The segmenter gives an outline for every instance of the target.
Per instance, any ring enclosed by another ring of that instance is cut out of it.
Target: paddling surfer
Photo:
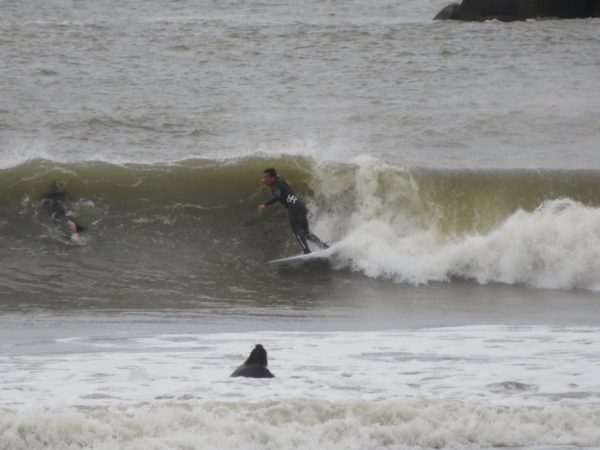
[[[80,234],[85,228],[77,223],[75,220],[74,214],[68,210],[68,196],[65,190],[65,183],[58,181],[54,181],[52,185],[52,190],[42,197],[42,204],[48,208],[50,214],[50,218],[66,233],[68,238],[76,242],[80,243]]]
[[[269,206],[277,202],[279,202],[287,209],[292,230],[302,249],[304,254],[311,253],[307,240],[315,243],[323,248],[328,248],[328,245],[322,241],[316,236],[309,231],[306,207],[286,181],[278,175],[274,167],[265,169],[259,183],[270,187],[272,195],[268,200],[257,207],[258,214],[262,212]]]

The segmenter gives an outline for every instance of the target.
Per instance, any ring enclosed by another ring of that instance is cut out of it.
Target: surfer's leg
[[[304,254],[310,254],[311,252],[305,237],[303,235],[299,234],[294,234],[302,249]]]
[[[313,242],[322,248],[326,249],[330,246],[326,243],[322,241],[322,240],[312,233],[309,232],[306,236],[306,239],[311,240],[309,241]]]
[[[329,248],[329,246],[314,234],[310,232],[309,227],[306,210],[305,209],[302,216],[301,225],[301,231],[303,236],[308,240],[316,244],[322,248]]]
[[[291,207],[289,210],[289,216],[291,228],[293,233],[300,245],[304,254],[308,254],[312,252],[311,251],[306,240],[306,235],[304,231],[303,222],[303,216],[305,216],[301,208],[295,208]]]

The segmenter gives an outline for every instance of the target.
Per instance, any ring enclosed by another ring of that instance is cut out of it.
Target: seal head
[[[250,354],[247,360],[234,371],[231,375],[231,377],[239,377],[264,378],[273,378],[274,376],[267,367],[268,364],[267,359],[267,352],[261,344],[257,344]]]

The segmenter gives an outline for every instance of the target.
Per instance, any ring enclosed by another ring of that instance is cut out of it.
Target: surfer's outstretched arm
[[[259,213],[263,211],[269,206],[275,203],[280,201],[281,197],[281,192],[278,188],[273,190],[273,195],[268,200],[263,203],[259,205],[258,204],[257,210]]]
[[[281,199],[281,190],[276,188],[271,190],[273,195],[270,198],[260,205],[258,207],[258,212],[262,212],[265,208],[271,205],[280,201]]]

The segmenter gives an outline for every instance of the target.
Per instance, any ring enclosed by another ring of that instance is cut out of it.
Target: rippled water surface
[[[0,448],[13,449],[266,449],[593,448],[600,447],[599,385],[600,233],[600,21],[592,20],[463,23],[431,21],[445,1],[370,2],[104,1],[0,2]],[[312,231],[333,244],[331,261],[294,270],[277,270],[266,261],[298,252],[282,208],[275,206],[259,217],[254,209],[269,196],[257,180],[267,166],[276,166],[307,203]],[[67,187],[69,211],[87,228],[79,244],[65,238],[41,200],[55,180]],[[267,348],[273,380],[241,380],[228,377],[258,342]]]

